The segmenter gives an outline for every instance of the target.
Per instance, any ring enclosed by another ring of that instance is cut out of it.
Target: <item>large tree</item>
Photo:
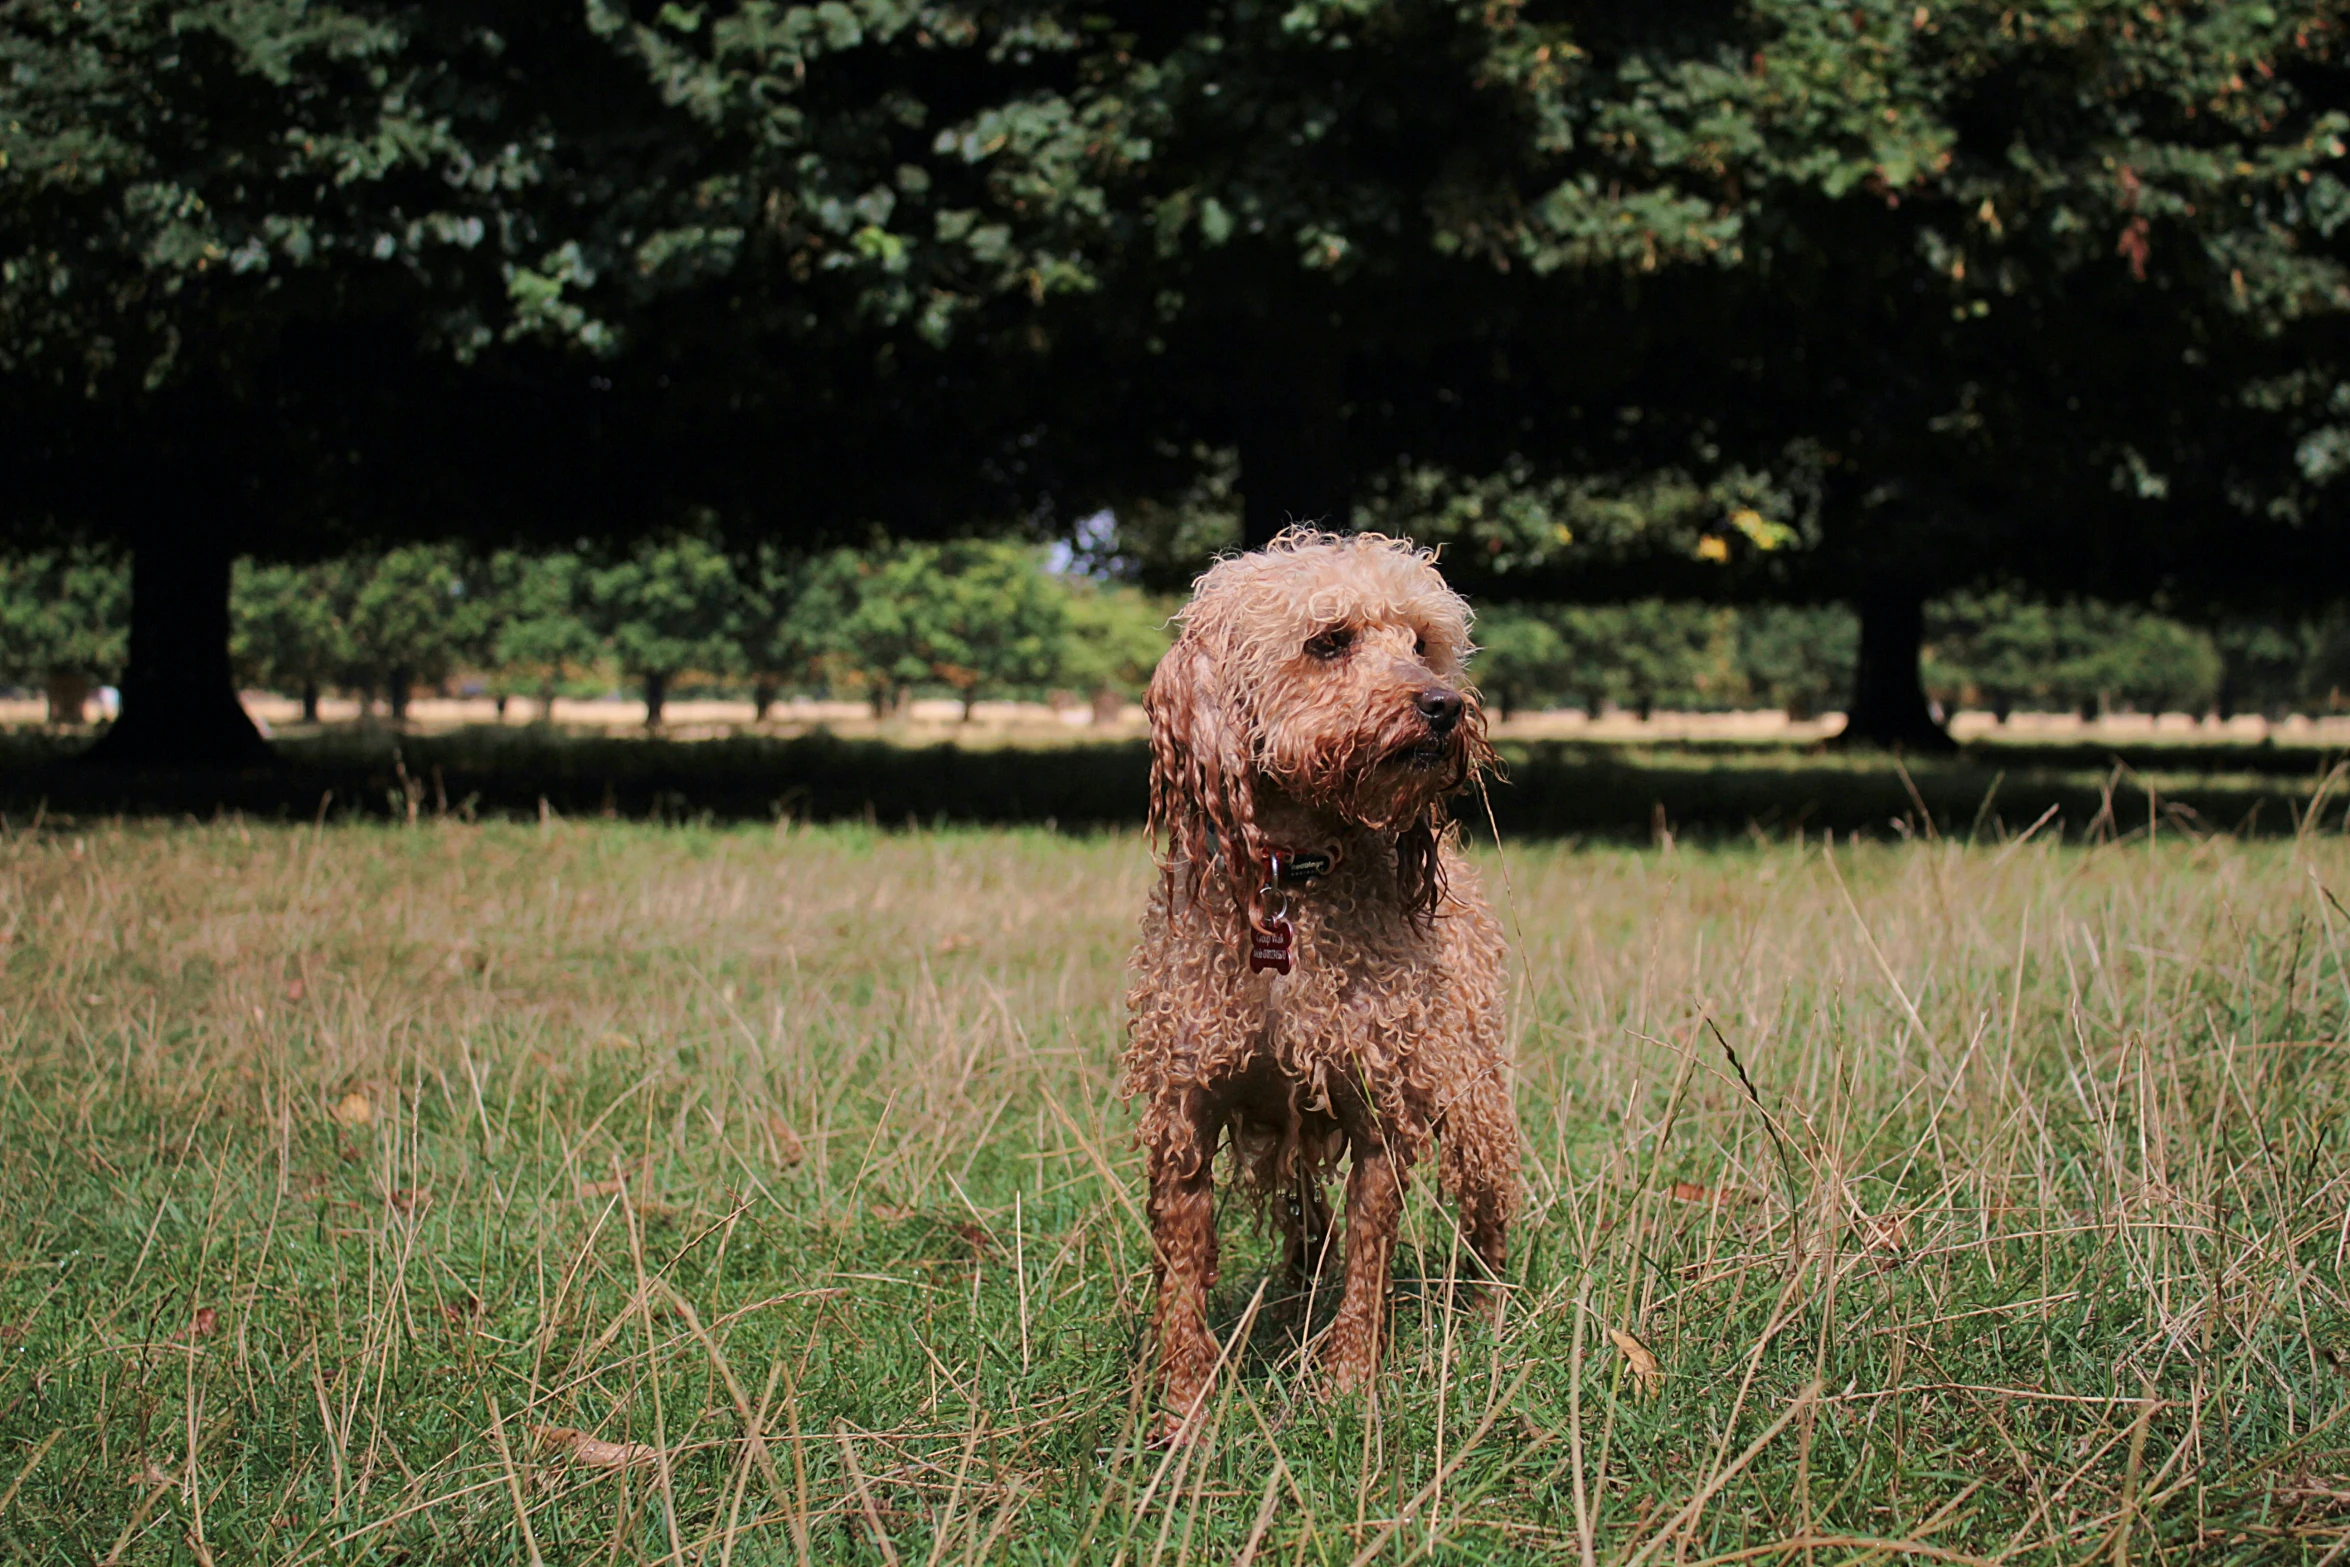
[[[246,763],[265,754],[230,687],[227,611],[230,561],[241,553],[306,559],[347,544],[434,536],[632,539],[714,511],[733,532],[809,539],[876,519],[913,527],[1007,513],[1035,494],[1011,453],[1009,403],[971,394],[1020,344],[1017,333],[955,330],[1006,292],[1026,298],[1036,258],[1005,239],[981,150],[944,133],[1054,64],[1049,18],[1013,9],[979,24],[952,6],[894,3],[579,9],[494,0],[447,4],[24,0],[0,27],[0,440],[13,483],[0,503],[0,531],[128,544],[136,584],[123,716],[99,751],[113,761]]]
[[[1466,388],[1493,429],[1532,419],[1516,507],[1468,504],[1451,511],[1467,577],[1526,595],[1669,591],[1851,602],[1862,621],[1846,735],[1883,744],[1945,747],[1917,675],[1926,597],[1998,581],[2116,597],[2215,593],[2278,578],[2332,592],[2343,533],[2308,524],[2323,506],[2295,476],[2294,439],[2309,462],[2346,294],[2338,252],[2345,126],[2330,7],[2250,6],[1812,4],[1756,0],[1718,50],[1623,59],[1591,122],[1592,134],[1733,219],[1720,267],[1627,278],[1613,341],[1635,346],[1605,388],[1617,428],[1597,442],[1575,431],[1592,398],[1533,384],[1523,401],[1490,380]],[[1587,288],[1528,322],[1530,340],[1589,317]],[[1642,503],[1639,527],[1596,527],[1611,497]],[[1582,480],[1542,479],[1582,464]]]
[[[353,422],[319,406],[340,375],[366,388],[387,335],[405,349],[416,338],[416,307],[446,274],[472,270],[491,236],[476,183],[446,178],[452,164],[473,161],[447,98],[447,75],[384,10],[227,3],[192,11],[160,4],[34,4],[12,6],[0,42],[0,421],[14,478],[4,525],[108,539],[133,552],[133,604],[121,718],[101,749],[126,762],[165,756],[234,764],[262,752],[230,681],[228,607],[233,557],[306,516],[334,516],[335,469],[365,458],[340,440]]]

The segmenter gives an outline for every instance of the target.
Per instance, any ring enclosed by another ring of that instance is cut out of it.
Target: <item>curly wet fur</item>
[[[1230,1142],[1241,1186],[1276,1213],[1298,1274],[1317,1272],[1328,1222],[1323,1183],[1349,1157],[1343,1295],[1319,1354],[1335,1384],[1355,1386],[1374,1369],[1385,1324],[1389,1261],[1410,1169],[1435,1143],[1439,1186],[1459,1207],[1462,1234],[1486,1269],[1498,1275],[1516,1195],[1518,1144],[1502,1053],[1502,934],[1450,835],[1444,801],[1492,759],[1476,694],[1465,682],[1471,613],[1436,573],[1431,555],[1399,540],[1291,529],[1262,551],[1221,561],[1203,575],[1150,689],[1153,830],[1166,840],[1164,868],[1132,965],[1124,1091],[1141,1101],[1158,1290],[1155,1330],[1171,1430],[1182,1432],[1205,1396],[1217,1354],[1204,1317],[1217,1266],[1212,1171],[1219,1144]],[[1292,973],[1250,973],[1250,926],[1265,927],[1284,910],[1294,932]],[[1272,849],[1330,853],[1333,867],[1309,886],[1267,889],[1264,857]],[[1425,708],[1459,696],[1457,721],[1434,723]]]

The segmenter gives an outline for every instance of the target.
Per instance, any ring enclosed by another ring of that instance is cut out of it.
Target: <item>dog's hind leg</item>
[[[1142,1128],[1150,1178],[1149,1209],[1157,1290],[1155,1321],[1158,1360],[1167,1406],[1166,1434],[1177,1438],[1195,1431],[1216,1366],[1216,1343],[1207,1323],[1208,1295],[1216,1280],[1218,1261],[1212,1178],[1213,1159],[1219,1127],[1200,1089],[1172,1089],[1147,1109]]]
[[[1376,1369],[1387,1324],[1391,1263],[1403,1206],[1410,1160],[1409,1150],[1393,1149],[1375,1131],[1353,1141],[1347,1196],[1343,1294],[1337,1314],[1324,1338],[1319,1357],[1334,1386],[1343,1392],[1361,1386]]]

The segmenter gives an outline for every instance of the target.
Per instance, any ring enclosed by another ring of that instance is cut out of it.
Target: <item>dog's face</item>
[[[1300,801],[1366,826],[1395,830],[1427,822],[1433,807],[1489,757],[1480,702],[1463,675],[1469,651],[1469,608],[1439,577],[1428,554],[1400,540],[1291,530],[1262,551],[1220,562],[1202,577],[1182,619],[1183,635],[1153,680],[1154,808],[1186,851],[1181,815],[1205,815],[1223,839],[1254,842],[1255,786],[1263,778]]]
[[[1437,799],[1460,787],[1473,757],[1482,753],[1482,711],[1462,672],[1469,651],[1468,608],[1424,559],[1380,541],[1349,540],[1272,557],[1280,569],[1268,574],[1287,610],[1268,635],[1253,638],[1239,676],[1260,770],[1288,793],[1365,825],[1391,829],[1417,818]]]

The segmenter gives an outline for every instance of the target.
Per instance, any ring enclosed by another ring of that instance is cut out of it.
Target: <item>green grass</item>
[[[2345,1158],[2350,846],[2330,835],[2243,843],[2171,830],[2088,849],[2031,841],[1643,850],[1515,846],[1486,876],[1520,936],[1512,1016],[1530,1190],[1500,1331],[1455,1308],[1455,1257],[1441,1211],[1416,1198],[1399,1266],[1395,1350],[1373,1398],[1323,1400],[1299,1365],[1300,1304],[1271,1298],[1269,1244],[1232,1214],[1217,1319],[1233,1354],[1206,1440],[1185,1454],[1148,1448],[1133,1380],[1149,1282],[1129,1113],[1114,1096],[1121,961],[1150,870],[1133,836],[496,825],[44,829],[16,825],[0,875],[0,1562],[1163,1562],[1911,1560],[2311,1562],[2350,1557],[2350,1158]],[[595,1467],[551,1427],[643,1449],[629,1467]],[[1653,1350],[1663,1375],[1647,1397],[1611,1331]]]

